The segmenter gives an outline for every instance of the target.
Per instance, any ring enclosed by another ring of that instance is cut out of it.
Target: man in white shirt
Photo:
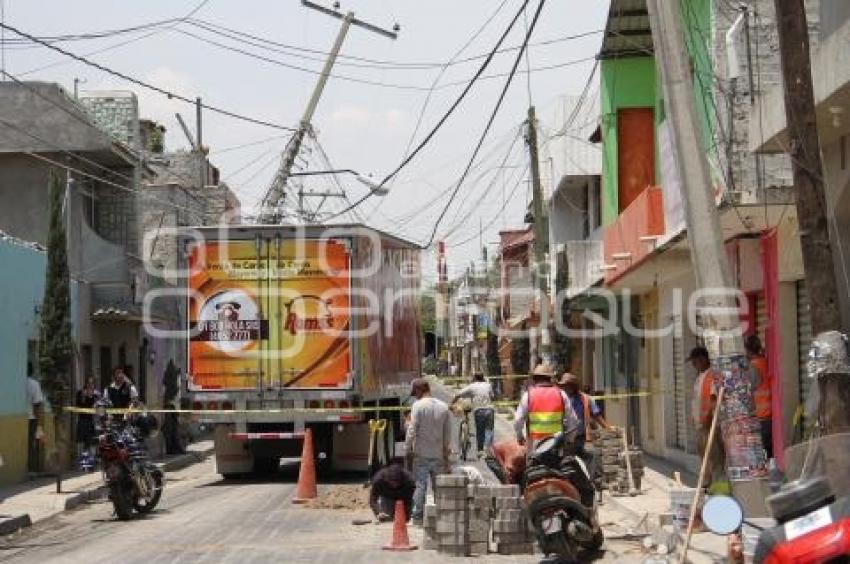
[[[26,385],[28,412],[28,470],[31,472],[39,472],[41,468],[40,460],[41,456],[40,444],[44,439],[44,432],[40,423],[43,412],[44,396],[39,381],[34,378],[32,363],[28,363],[28,373]]]
[[[474,373],[473,382],[461,390],[452,400],[451,405],[464,398],[472,399],[473,416],[475,424],[478,455],[483,457],[485,449],[489,449],[493,443],[495,414],[492,404],[494,393],[491,385],[484,377],[483,373]]]

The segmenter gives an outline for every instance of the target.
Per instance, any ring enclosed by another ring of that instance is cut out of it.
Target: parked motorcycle
[[[128,520],[136,514],[145,514],[151,512],[156,506],[161,498],[164,479],[162,471],[149,461],[145,441],[156,429],[156,421],[153,416],[146,414],[134,414],[126,417],[107,415],[108,401],[102,400],[95,405],[97,427],[100,432],[98,437],[97,456],[101,461],[103,476],[109,491],[109,496],[119,520]]]
[[[564,435],[560,433],[537,443],[528,458],[528,462],[521,484],[525,504],[541,550],[547,555],[556,555],[565,560],[576,560],[580,552],[598,550],[605,540],[599,523],[595,491],[586,466],[577,456],[565,455]]]
[[[759,536],[752,560],[755,564],[801,564],[850,561],[850,496],[836,499],[828,480],[823,477],[787,483],[776,493],[766,499],[775,520],[775,526],[763,528]],[[738,503],[726,496],[714,496],[707,501],[702,511],[703,521],[709,529],[718,534],[728,534],[738,529],[745,520],[740,509],[729,509]]]

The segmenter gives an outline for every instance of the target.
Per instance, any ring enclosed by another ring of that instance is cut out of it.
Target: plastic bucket
[[[670,510],[673,515],[673,521],[675,526],[681,531],[687,530],[688,524],[690,518],[691,508],[695,492],[695,488],[675,488],[670,490]],[[698,510],[696,514],[694,526],[696,531],[702,528],[701,512]]]

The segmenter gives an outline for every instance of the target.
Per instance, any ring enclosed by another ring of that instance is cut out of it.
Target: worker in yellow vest
[[[697,375],[694,386],[693,402],[691,408],[692,418],[696,427],[697,447],[699,456],[703,458],[708,450],[708,462],[705,480],[701,486],[708,486],[715,480],[720,479],[724,473],[725,457],[719,430],[716,430],[712,444],[708,445],[708,438],[719,389],[718,375],[711,367],[708,350],[704,347],[698,346],[691,351],[688,359],[696,371]]]
[[[755,416],[760,422],[762,443],[768,459],[773,458],[772,408],[771,388],[773,378],[768,369],[768,364],[763,352],[762,343],[757,335],[750,335],[745,340],[745,348],[750,364],[753,381],[753,396],[755,407]]]
[[[548,365],[541,364],[536,367],[532,374],[532,384],[522,396],[516,410],[514,420],[517,439],[522,445],[528,439],[534,442],[542,440],[563,431],[566,435],[567,442],[572,442],[578,430],[578,423],[576,415],[565,393],[553,383],[554,369]]]

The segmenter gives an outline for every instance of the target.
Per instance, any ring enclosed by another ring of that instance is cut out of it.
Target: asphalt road
[[[391,524],[354,526],[352,520],[372,517],[369,511],[313,509],[291,504],[295,478],[293,470],[265,480],[224,481],[215,472],[214,463],[210,460],[168,475],[162,501],[156,511],[146,517],[127,522],[117,521],[107,500],[93,502],[40,523],[17,535],[0,539],[0,562],[19,563],[82,563],[89,564],[121,562],[126,564],[287,562],[298,563],[388,563],[403,562],[443,563],[448,558],[433,551],[402,553],[383,552],[380,547],[391,540]],[[634,543],[606,542],[606,552],[596,556],[599,560],[609,562],[637,561]],[[483,563],[533,563],[541,561],[541,555],[511,556],[490,555],[471,559],[451,559]],[[615,523],[623,518],[607,507],[603,511],[603,522]],[[421,544],[422,529],[409,527],[412,543]],[[445,397],[451,391],[441,388],[435,395]],[[334,484],[320,484],[320,491]]]

